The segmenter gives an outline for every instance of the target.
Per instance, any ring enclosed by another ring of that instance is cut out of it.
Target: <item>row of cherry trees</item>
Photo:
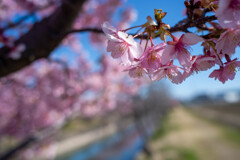
[[[110,111],[114,110],[117,106],[121,106],[124,112],[130,111],[132,102],[131,97],[136,94],[137,94],[142,82],[138,80],[130,81],[118,66],[110,61],[108,57],[103,56],[100,63],[102,68],[98,71],[95,71],[86,59],[80,58],[78,67],[72,69],[66,68],[61,64],[54,62],[50,63],[46,60],[42,60],[27,68],[20,72],[1,79],[0,89],[1,87],[0,118],[0,136],[10,136],[21,140],[49,128],[53,129],[56,127],[60,128],[70,119],[77,116],[88,117],[103,115]],[[34,150],[28,150],[28,154],[33,155]]]
[[[93,62],[87,54],[86,50],[81,41],[85,41],[86,35],[82,38],[76,35],[67,36],[75,29],[94,28],[100,28],[103,21],[111,21],[112,15],[124,2],[120,0],[30,0],[3,0],[0,4],[0,46],[0,71],[0,110],[0,140],[9,137],[17,140],[20,144],[15,148],[4,153],[0,152],[0,159],[7,159],[26,146],[24,144],[36,141],[41,137],[43,132],[59,129],[67,122],[74,117],[92,117],[98,115],[104,115],[120,106],[123,112],[131,111],[132,101],[131,97],[138,93],[139,89],[142,85],[142,80],[137,80],[129,79],[119,66],[114,62],[110,61],[108,56],[102,55],[99,62]],[[32,159],[38,152],[47,151],[42,155],[49,156],[54,156],[49,139],[46,141],[25,151],[18,155],[19,159]],[[126,27],[133,19],[136,15],[133,9],[123,6],[119,13],[121,18],[116,24],[120,27]],[[76,59],[66,58],[53,58],[59,56],[49,56],[53,49],[55,49],[59,44],[75,53]],[[96,31],[90,34],[88,39],[98,48],[105,44],[105,39],[103,35],[95,34],[100,31],[96,29]],[[46,58],[36,62],[39,58]],[[24,66],[29,66],[21,70]],[[20,72],[12,73],[18,70]]]

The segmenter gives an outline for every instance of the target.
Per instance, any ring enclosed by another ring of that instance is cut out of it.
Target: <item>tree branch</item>
[[[215,16],[208,16],[206,17],[200,18],[196,20],[192,20],[194,21],[187,19],[185,19],[181,21],[173,27],[170,29],[168,30],[173,33],[173,32],[184,31],[184,33],[187,28],[196,27],[204,24],[208,22],[210,22],[217,19],[217,17]]]
[[[34,25],[31,30],[16,41],[15,45],[24,44],[26,47],[25,51],[21,53],[22,55],[20,59],[15,60],[6,56],[12,50],[6,46],[0,48],[0,78],[19,70],[35,61],[35,60],[48,57],[52,51],[56,48],[67,35],[74,33],[86,32],[103,33],[102,29],[96,28],[88,28],[72,30],[71,29],[72,24],[77,16],[79,11],[86,0],[63,0],[62,5],[58,8],[56,10],[53,14],[39,22]],[[172,33],[181,31],[188,32],[187,28],[200,26],[206,23],[218,19],[214,16],[210,16],[206,17],[201,17],[196,20],[191,20],[187,18],[181,21],[174,26],[168,30]],[[147,35],[141,35],[135,38],[142,38],[147,39]]]
[[[15,43],[15,45],[24,44],[26,47],[25,51],[21,53],[21,58],[15,60],[10,58],[5,55],[10,52],[10,48],[5,46],[0,49],[0,77],[3,77],[9,74],[19,70],[35,61],[36,60],[44,57],[48,57],[53,50],[59,45],[64,38],[64,36],[55,36],[58,35],[62,35],[71,29],[72,25],[83,5],[86,0],[63,0],[62,5],[56,9],[56,10],[53,14],[39,22],[34,24],[34,25],[30,31],[18,39]]]
[[[25,139],[25,140],[18,145],[7,152],[1,156],[0,155],[0,160],[7,160],[11,158],[20,150],[28,146],[37,140],[37,138],[35,137],[31,137],[31,136]]]
[[[77,33],[84,32],[88,32],[101,33],[105,33],[101,30],[103,29],[97,28],[85,28],[81,29],[77,29],[66,32],[65,35],[66,36],[69,34]]]
[[[207,16],[209,17],[204,17],[200,18],[197,20],[192,21],[187,18],[183,20],[178,22],[176,25],[169,29],[167,30],[172,33],[181,31],[184,32],[188,32],[187,29],[193,27],[198,27],[208,22],[210,22],[217,19],[215,16]],[[104,33],[101,28],[84,28],[82,29],[77,29],[71,30],[65,33],[64,36],[67,36],[69,34],[85,32],[103,33]],[[141,38],[146,39],[149,37],[146,35],[140,35],[135,38]],[[132,33],[131,35],[133,35]]]

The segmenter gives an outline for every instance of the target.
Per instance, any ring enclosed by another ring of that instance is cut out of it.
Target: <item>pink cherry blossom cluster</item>
[[[102,23],[102,28],[108,41],[107,47],[107,51],[111,52],[111,56],[115,59],[120,59],[123,66],[125,66],[125,71],[128,71],[131,77],[142,77],[146,74],[152,81],[160,80],[167,77],[172,83],[178,84],[183,82],[184,80],[195,72],[204,71],[209,69],[218,64],[219,69],[214,70],[209,77],[217,79],[223,83],[230,79],[232,81],[240,67],[240,62],[237,58],[233,58],[236,49],[240,44],[240,0],[199,0],[194,2],[196,6],[198,4],[202,7],[197,7],[202,15],[202,10],[211,8],[213,14],[216,14],[218,22],[210,22],[211,28],[207,28],[211,38],[202,36],[189,32],[182,34],[180,38],[175,37],[169,30],[170,29],[169,25],[162,22],[163,17],[167,14],[161,10],[155,10],[155,17],[156,23],[151,17],[147,17],[148,21],[142,25],[123,30],[117,29],[107,22]],[[200,42],[203,47],[203,55],[192,55],[190,47]],[[132,35],[127,34],[126,31],[140,26],[140,30],[144,28],[144,32],[138,34]],[[157,45],[153,43],[153,38],[157,37],[159,37],[164,41]],[[150,46],[146,44],[145,46],[141,45],[144,36],[147,37],[147,44],[150,39],[151,44]],[[166,41],[166,36],[170,36],[172,40]],[[134,39],[142,37],[140,43]],[[189,2],[186,0],[186,7]],[[199,15],[195,14],[195,18]]]

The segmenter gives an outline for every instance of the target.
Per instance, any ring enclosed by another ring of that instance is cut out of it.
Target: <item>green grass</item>
[[[172,118],[171,115],[172,117],[171,113],[169,113],[167,114],[160,120],[160,124],[157,130],[156,130],[151,138],[152,141],[162,138],[170,132],[175,130],[179,127],[171,123],[170,119]]]
[[[189,109],[187,109],[187,111],[196,117],[209,123],[213,125],[218,128],[221,132],[222,137],[227,140],[233,143],[234,144],[239,145],[240,147],[240,129],[220,122],[219,121],[206,118],[205,119],[203,115],[200,115],[193,111]]]
[[[220,128],[223,132],[222,134],[224,138],[234,143],[235,144],[240,146],[240,131],[239,129],[227,126],[223,125],[225,126],[221,125],[223,126],[220,126]]]
[[[169,123],[169,115],[167,115],[161,120],[160,125],[157,130],[156,130],[151,138],[151,140],[156,140],[160,138],[164,137],[164,135],[166,135],[169,131],[169,125],[168,127]]]
[[[160,149],[160,153],[161,151],[164,156],[165,154],[165,160],[199,160],[199,158],[195,151],[191,149],[187,148],[178,147],[174,146],[167,146],[165,147]]]

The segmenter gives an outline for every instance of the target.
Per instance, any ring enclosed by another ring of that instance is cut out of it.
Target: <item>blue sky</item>
[[[190,98],[195,95],[200,93],[215,94],[222,92],[226,90],[231,90],[240,89],[240,73],[238,73],[233,81],[227,81],[224,85],[220,82],[208,77],[214,68],[210,69],[210,70],[196,74],[190,77],[185,81],[181,84],[175,85],[177,84],[172,84],[169,80],[165,80],[165,83],[170,90],[170,92],[174,97],[182,99],[186,99]],[[183,14],[184,6],[183,0],[160,0],[156,1],[152,0],[128,0],[123,7],[130,6],[134,7],[138,14],[138,16],[135,22],[133,22],[131,26],[134,26],[146,23],[146,17],[149,16],[154,17],[154,9],[163,9],[164,12],[167,12],[167,16],[164,18],[164,22],[172,26],[184,18]],[[99,48],[95,48],[88,45],[90,44],[88,40],[83,37],[88,37],[86,33],[82,34],[81,32],[82,41],[81,41],[89,53],[90,59],[96,61],[99,59]],[[73,53],[71,50],[61,47],[56,50],[55,54],[52,55],[57,56],[64,56],[67,51],[69,59],[75,59],[77,53]],[[202,48],[198,46],[192,47],[192,54],[198,54],[202,53]],[[240,49],[237,49],[237,53],[239,53]],[[104,48],[102,52],[106,51]]]
[[[225,90],[240,89],[240,75],[239,71],[233,81],[227,81],[224,85],[220,82],[208,77],[213,70],[214,69],[210,69],[210,70],[196,74],[190,77],[185,81],[181,84],[175,85],[168,81],[168,79],[166,83],[170,89],[173,96],[179,98],[183,99],[187,99],[199,93],[216,94]],[[127,4],[135,8],[138,14],[137,20],[131,25],[137,25],[142,24],[146,22],[146,17],[149,16],[154,17],[153,14],[154,9],[161,9],[165,12],[167,12],[167,16],[165,17],[164,22],[169,24],[172,26],[185,17],[183,17],[184,4],[184,0],[157,0],[159,1],[153,0],[128,0]],[[197,54],[202,53],[202,49],[197,46],[192,47],[192,52]],[[238,53],[240,52],[239,47],[236,52]]]

